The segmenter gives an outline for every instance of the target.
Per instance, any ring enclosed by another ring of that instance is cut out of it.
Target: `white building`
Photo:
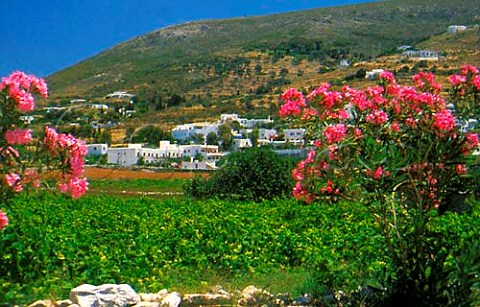
[[[404,52],[403,51],[402,55],[416,61],[424,60],[429,61],[436,61],[440,58],[438,52],[429,50],[408,50]]]
[[[124,166],[136,165],[141,157],[144,163],[151,164],[157,163],[165,159],[178,159],[186,157],[194,158],[200,156],[201,156],[204,161],[215,164],[218,161],[223,157],[223,153],[219,152],[218,146],[206,145],[182,145],[172,144],[168,141],[161,141],[158,148],[145,148],[140,144],[129,144],[128,147],[116,148],[109,148],[107,152],[107,162],[111,164],[116,164]]]
[[[198,123],[179,125],[174,128],[171,133],[172,137],[178,140],[187,140],[191,138],[194,134],[202,135],[206,138],[210,132],[215,132],[218,136],[218,129],[219,125],[205,122],[206,123]]]
[[[246,138],[234,138],[232,144],[232,146],[234,150],[238,150],[252,147],[252,144],[250,139]]]
[[[284,135],[285,140],[290,142],[297,141],[303,141],[305,135],[306,129],[302,128],[295,128],[293,129],[285,129],[284,132],[285,137]]]
[[[105,104],[93,104],[92,103],[91,108],[99,110],[108,110],[109,108],[109,106]]]
[[[109,98],[127,99],[131,99],[135,97],[135,95],[134,94],[130,94],[126,92],[122,91],[117,91],[106,95],[107,100]]]
[[[217,168],[216,164],[211,162],[194,160],[193,159],[190,161],[183,161],[181,164],[181,169],[184,170],[203,170],[205,171],[210,170],[214,170]]]
[[[107,154],[108,150],[108,144],[87,144],[86,146],[88,151],[87,155],[90,156],[100,155],[104,155]]]
[[[31,115],[24,115],[20,116],[20,118],[23,122],[25,124],[31,124],[31,123],[34,119],[35,118]]]
[[[254,128],[255,126],[259,126],[267,124],[273,124],[274,121],[269,117],[270,118],[264,119],[249,119],[240,117],[236,114],[234,113],[232,114],[221,114],[220,119],[220,123],[223,123],[227,121],[237,121],[242,127],[247,128]]]
[[[365,79],[372,80],[377,79],[380,74],[381,73],[385,71],[382,69],[374,69],[370,71],[368,71],[366,72]]]
[[[111,164],[115,164],[123,166],[131,166],[137,164],[139,156],[139,153],[141,149],[141,144],[129,144],[129,147],[115,148],[109,148],[107,152],[107,163]]]
[[[451,34],[454,34],[468,30],[467,29],[467,27],[463,25],[452,25],[448,27],[447,32]]]
[[[277,137],[277,133],[276,129],[266,129],[262,128],[260,129],[259,130],[259,140],[271,140],[276,138]]]
[[[270,118],[266,119],[253,119],[239,118],[238,121],[242,127],[249,128],[253,128],[256,126],[260,126],[266,124],[272,124],[273,122],[274,121]]]

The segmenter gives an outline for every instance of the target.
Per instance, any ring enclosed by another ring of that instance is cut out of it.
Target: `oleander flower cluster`
[[[461,106],[458,102],[468,98],[471,106],[471,96],[480,93],[480,77],[478,67],[465,65],[459,75],[453,75],[449,79],[453,87],[449,97],[442,96],[442,87],[435,79],[435,74],[423,72],[414,76],[411,85],[399,85],[391,72],[380,73],[378,85],[360,89],[345,86],[335,92],[329,84],[322,84],[310,92],[305,94],[293,88],[286,90],[282,96],[284,102],[280,110],[280,116],[297,120],[299,125],[307,128],[308,143],[313,147],[311,151],[292,172],[296,184],[293,190],[294,196],[309,203],[319,198],[336,199],[340,196],[347,196],[351,190],[375,191],[381,190],[384,195],[391,192],[404,182],[408,182],[425,209],[436,208],[445,197],[449,186],[465,177],[469,173],[468,158],[474,150],[478,150],[479,142],[478,135],[471,131],[462,131],[459,124],[472,114],[456,113]]]
[[[41,171],[51,171],[56,168],[61,174],[61,178],[57,186],[62,193],[67,193],[76,198],[84,194],[88,188],[88,181],[83,177],[84,159],[87,152],[84,142],[70,135],[59,133],[53,128],[45,126],[45,135],[42,143],[42,137],[33,135],[32,129],[28,128],[28,124],[23,121],[22,117],[35,109],[35,95],[39,95],[44,98],[48,98],[48,89],[45,81],[32,75],[28,75],[20,71],[15,71],[7,77],[1,78],[0,89],[0,113],[2,114],[0,128],[0,169],[3,179],[0,186],[5,204],[12,195],[23,191],[27,188],[41,188]],[[0,230],[8,225],[8,216],[0,209]]]

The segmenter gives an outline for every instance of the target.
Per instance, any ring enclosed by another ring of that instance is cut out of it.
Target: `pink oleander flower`
[[[449,77],[449,81],[453,86],[457,86],[461,84],[466,82],[466,77],[461,75],[454,74]]]
[[[309,151],[305,160],[306,163],[312,163],[315,159],[316,155],[316,151],[312,149],[312,150]]]
[[[435,76],[433,73],[429,72],[421,72],[418,74],[414,75],[412,79],[416,86],[421,89],[424,90],[435,93],[439,93],[442,89],[442,87],[439,83],[435,81]]]
[[[295,102],[291,101],[288,101],[280,107],[279,115],[282,117],[290,116],[293,115],[297,115],[301,113],[301,109],[300,108]]]
[[[339,195],[340,194],[340,190],[334,186],[336,185],[331,181],[329,181],[331,180],[327,181],[326,185],[321,188],[321,192],[325,194],[335,195]]]
[[[329,90],[330,86],[330,84],[328,83],[322,83],[310,93],[307,96],[307,100],[310,101],[314,99],[316,97],[320,95],[324,95]]]
[[[2,82],[0,84],[0,90],[7,89],[9,95],[17,104],[18,109],[24,112],[29,112],[33,110],[35,105],[33,96],[29,91],[36,91],[41,94],[46,99],[48,95],[48,91],[46,83],[43,79],[40,79],[32,75],[27,75],[24,73],[19,71],[15,71],[7,77],[2,78]]]
[[[395,84],[395,78],[392,72],[386,71],[382,71],[379,76],[381,80],[382,80],[389,84]]]
[[[453,115],[450,110],[446,109],[441,112],[436,113],[434,116],[434,127],[438,129],[439,131],[444,132],[448,132],[454,129],[455,127],[455,118]]]
[[[479,141],[478,134],[474,133],[466,133],[465,135],[466,141],[462,148],[462,153],[466,155],[470,154],[471,150],[479,147]]]
[[[292,177],[293,177],[295,181],[301,181],[305,179],[304,169],[300,168],[294,168],[292,171]]]
[[[21,192],[23,189],[21,178],[18,174],[14,173],[8,173],[4,175],[4,181],[8,187],[9,186],[13,191],[17,192]]]
[[[380,125],[388,121],[389,118],[387,114],[382,110],[378,110],[371,113],[366,116],[366,121],[373,124]]]
[[[344,95],[348,100],[351,104],[351,105],[355,107],[361,112],[363,112],[368,109],[373,109],[375,106],[373,102],[367,99],[367,95],[363,91],[354,89],[353,88],[345,87],[344,90]]]
[[[462,66],[461,70],[461,74],[465,76],[467,76],[469,74],[475,75],[479,73],[479,69],[472,65],[466,64]]]
[[[48,96],[48,88],[46,83],[44,79],[40,78],[33,78],[32,80],[32,84],[35,88],[42,96],[42,97],[46,99]]]
[[[476,87],[477,91],[480,91],[480,75],[478,75],[472,80],[472,84]]]
[[[391,131],[394,132],[399,132],[400,130],[400,126],[398,122],[395,121],[391,123]]]
[[[479,141],[478,134],[474,133],[466,133],[465,136],[467,141],[472,148],[475,147],[479,146]]]
[[[383,169],[384,168],[380,166],[374,171],[370,170],[366,170],[365,172],[367,176],[371,177],[376,180],[380,180],[383,177],[388,177],[390,174],[390,172]]]
[[[355,128],[353,132],[355,137],[358,139],[362,139],[363,137],[363,133],[361,129],[357,128]]]
[[[293,115],[297,115],[301,113],[301,108],[306,107],[306,101],[304,95],[300,92],[293,88],[289,88],[281,96],[282,100],[287,101],[282,105],[279,114],[283,117]]]
[[[465,164],[457,164],[455,168],[456,171],[458,175],[463,175],[467,173],[467,168]]]
[[[74,198],[78,198],[85,194],[87,192],[88,188],[88,182],[85,178],[81,178],[73,177],[71,179],[66,182],[60,182],[58,185],[60,192],[64,193],[68,193]]]
[[[12,130],[8,130],[5,134],[5,138],[10,145],[21,144],[27,144],[31,141],[32,137],[30,129],[24,129],[19,128]]]
[[[11,92],[11,96],[17,103],[17,105],[18,109],[24,112],[28,112],[32,111],[35,107],[35,105],[34,98],[32,94],[23,90],[22,90]]]
[[[340,142],[342,140],[346,137],[346,128],[344,124],[336,124],[334,125],[330,125],[326,127],[324,131],[324,135],[327,141],[327,143],[331,144],[336,142]]]
[[[304,120],[309,120],[317,116],[318,114],[318,112],[314,109],[309,108],[305,108],[303,109],[302,118]]]
[[[58,139],[58,135],[57,131],[53,128],[46,126],[45,129],[44,144],[50,152],[51,154],[55,156],[57,152],[57,147],[56,149]]]
[[[292,193],[293,191],[293,196],[298,200],[306,200],[311,198],[306,197],[310,194],[309,193],[303,186],[301,181],[298,181],[294,187]]]
[[[1,209],[0,212],[0,231],[2,230],[8,225],[9,221],[7,216]]]
[[[321,93],[322,99],[319,103],[319,104],[324,106],[328,111],[336,105],[340,103],[343,98],[342,94],[338,92],[333,92],[327,91],[329,92],[325,92]]]

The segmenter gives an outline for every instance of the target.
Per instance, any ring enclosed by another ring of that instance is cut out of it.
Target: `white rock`
[[[238,304],[241,305],[254,305],[261,302],[272,298],[273,296],[269,292],[262,290],[259,289],[252,285],[247,287],[242,291],[242,294],[240,300],[239,298]]]
[[[168,296],[169,293],[167,289],[164,289],[160,290],[157,294],[159,301],[161,301]]]
[[[27,306],[30,307],[49,307],[53,306],[53,303],[50,301],[43,300],[39,300]]]
[[[163,299],[157,294],[151,293],[140,293],[139,295],[141,299],[142,302],[159,302]]]
[[[169,293],[161,302],[162,306],[174,307],[178,307],[180,305],[181,301],[181,297],[178,292],[171,292],[173,293]]]
[[[70,294],[70,299],[72,302],[77,304],[81,307],[98,307],[102,306],[109,307],[124,307],[134,305],[140,302],[140,297],[129,285],[125,284],[115,285],[117,284],[106,284],[98,286],[84,284],[73,289]]]

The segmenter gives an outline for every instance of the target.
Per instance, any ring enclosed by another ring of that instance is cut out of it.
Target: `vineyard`
[[[366,208],[354,203],[339,203],[333,206],[317,203],[306,206],[293,200],[267,201],[259,203],[210,200],[200,201],[185,199],[155,199],[147,197],[130,198],[114,196],[88,195],[78,200],[45,194],[32,195],[37,200],[33,202],[26,196],[17,197],[8,212],[11,223],[0,238],[0,301],[6,304],[26,304],[37,299],[66,297],[72,288],[81,284],[128,283],[139,292],[155,292],[165,288],[174,291],[203,291],[218,284],[232,291],[254,283],[273,292],[316,293],[330,289],[348,291],[356,289],[361,285],[382,286],[389,263],[382,237],[375,230],[375,221]],[[471,215],[447,214],[436,220],[434,227],[447,234],[452,249],[458,252],[477,240],[480,213],[477,208]],[[150,185],[154,190],[156,181],[134,180],[126,185]],[[449,265],[454,266],[456,259],[449,259]],[[103,184],[92,182],[93,186],[99,187]],[[127,184],[117,180],[118,185]]]

